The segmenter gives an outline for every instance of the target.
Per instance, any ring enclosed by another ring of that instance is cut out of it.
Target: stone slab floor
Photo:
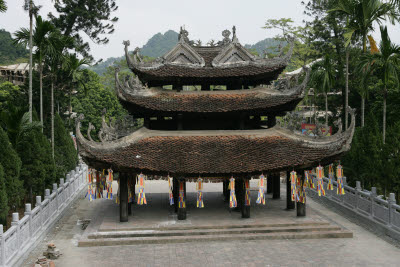
[[[400,266],[400,244],[385,237],[378,236],[354,223],[352,218],[346,218],[309,198],[307,200],[307,218],[297,219],[294,211],[285,211],[286,192],[282,190],[281,200],[272,200],[269,194],[266,206],[255,206],[256,191],[252,191],[251,219],[241,220],[239,212],[230,212],[222,199],[222,184],[204,184],[205,209],[195,209],[195,193],[195,184],[188,184],[188,216],[186,221],[176,221],[176,217],[168,205],[167,183],[163,181],[149,181],[146,185],[148,203],[147,207],[134,207],[134,214],[129,223],[118,223],[118,208],[114,201],[106,200],[98,200],[90,202],[82,196],[71,207],[37,247],[33,250],[25,261],[24,266],[31,266],[35,259],[42,254],[49,242],[55,243],[63,255],[55,262],[56,266],[208,266],[394,266]],[[137,227],[152,227],[176,225],[216,224],[257,223],[263,222],[270,223],[276,221],[329,221],[353,232],[354,238],[336,239],[302,240],[271,240],[222,242],[143,245],[98,247],[77,247],[77,242],[82,236],[99,229],[117,229]],[[92,219],[86,231],[76,222],[80,219]],[[256,187],[255,180],[251,185]],[[287,188],[284,183],[281,188]]]

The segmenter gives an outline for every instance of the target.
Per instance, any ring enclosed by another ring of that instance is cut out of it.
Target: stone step
[[[88,239],[95,239],[118,238],[140,237],[183,236],[213,235],[221,235],[219,234],[228,235],[226,234],[233,235],[255,233],[268,233],[291,232],[305,232],[328,231],[334,231],[341,230],[341,228],[337,226],[331,225],[322,225],[318,226],[314,225],[310,225],[306,226],[291,226],[269,227],[240,228],[222,229],[200,229],[170,230],[166,231],[166,230],[161,231],[157,230],[141,230],[131,231],[109,232],[95,233],[87,236]]]
[[[353,236],[352,232],[341,230],[328,230],[326,231],[296,232],[284,232],[262,233],[231,234],[201,235],[177,236],[158,236],[140,237],[118,238],[88,239],[80,240],[77,245],[80,247],[109,246],[131,245],[148,244],[182,243],[193,242],[231,241],[234,240],[264,240],[268,239],[272,240],[285,239],[310,239],[333,238],[352,238]]]
[[[152,227],[126,227],[103,229],[105,228],[100,228],[97,232],[109,232],[116,231],[114,232],[123,231],[136,231],[155,230],[159,231],[182,230],[186,230],[209,229],[223,229],[246,228],[253,228],[276,227],[280,227],[303,226],[316,226],[329,225],[329,222],[325,221],[318,221],[320,222],[312,221],[303,221],[305,222],[287,223],[260,224],[241,224],[219,225],[181,225],[177,226],[157,227],[158,228]]]

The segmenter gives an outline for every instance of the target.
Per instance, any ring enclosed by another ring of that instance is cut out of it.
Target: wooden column
[[[135,189],[134,185],[133,181],[134,179],[134,175],[132,174],[131,173],[128,177],[128,187],[130,183],[132,185],[129,189],[132,193],[133,195],[134,193],[134,187]],[[128,196],[128,215],[132,215],[132,208],[133,202],[129,202],[129,193]],[[133,199],[132,201],[134,201]]]
[[[272,179],[273,195],[273,199],[280,199],[280,173],[275,173],[272,175]]]
[[[178,114],[177,117],[177,130],[183,130],[183,114]]]
[[[173,190],[174,206],[174,210],[176,214],[178,211],[178,192],[179,194],[178,189],[179,191],[178,186],[178,182],[176,178],[173,178]]]
[[[224,201],[228,201],[229,199],[230,190],[229,189],[229,180],[224,180],[223,183],[223,191]]]
[[[241,199],[242,205],[241,210],[242,214],[242,218],[250,218],[250,205],[246,205],[246,192],[245,183],[245,179],[241,179],[241,183],[242,193]]]
[[[243,186],[242,187],[242,182],[241,178],[236,178],[235,181],[235,191],[237,203],[237,207],[233,210],[237,211],[241,211],[242,205],[242,190],[241,190]]]
[[[306,216],[306,201],[305,199],[305,203],[300,202],[296,202],[296,206],[297,214],[298,217],[302,217]],[[304,175],[300,177],[301,183],[300,181],[301,190],[303,190]],[[300,171],[299,173],[301,173]]]
[[[267,194],[272,193],[273,191],[273,175],[269,173],[268,175],[267,173]]]
[[[290,210],[295,208],[295,202],[291,200],[291,184],[290,175],[290,171],[287,171],[287,178],[286,183],[287,195],[286,193],[287,201],[287,210]]]
[[[120,178],[119,176],[120,182],[119,184],[120,188],[120,222],[127,222],[128,220],[128,193],[127,176],[129,176],[125,173],[120,173]]]
[[[178,191],[178,220],[186,220],[186,183],[184,179],[180,179],[178,183],[179,184]],[[182,194],[182,189],[183,191],[184,198],[183,207],[179,207],[179,202],[180,194]]]
[[[268,115],[267,122],[268,129],[269,128],[271,128],[276,125],[276,117],[273,115]]]

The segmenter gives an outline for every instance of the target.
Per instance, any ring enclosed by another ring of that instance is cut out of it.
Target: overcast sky
[[[303,14],[304,8],[301,4],[301,0],[203,0],[199,1],[189,0],[116,0],[119,10],[114,13],[119,19],[115,26],[115,32],[109,36],[110,42],[106,45],[98,45],[91,43],[92,53],[96,59],[121,56],[123,52],[122,40],[130,40],[132,48],[142,46],[155,34],[159,32],[163,33],[170,29],[178,31],[180,26],[184,24],[189,33],[189,39],[200,39],[205,43],[211,39],[222,40],[221,32],[225,29],[231,29],[234,24],[237,29],[237,36],[242,44],[254,43],[267,37],[273,37],[278,31],[261,29],[267,19],[292,18],[299,26],[304,19],[309,19]],[[6,0],[8,7],[8,12],[0,14],[0,27],[13,33],[21,27],[29,27],[29,16],[22,8],[23,0]],[[40,13],[45,18],[50,11],[55,12],[51,0],[33,0],[37,4],[43,6]],[[400,45],[400,25],[389,26],[389,33],[393,41]],[[379,40],[379,30],[373,34]]]

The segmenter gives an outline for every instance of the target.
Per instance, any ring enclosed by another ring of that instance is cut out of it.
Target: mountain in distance
[[[178,40],[178,33],[172,30],[169,30],[163,34],[162,33],[158,33],[152,36],[147,42],[140,50],[140,55],[152,58],[156,58],[162,56],[173,48],[177,44]],[[262,56],[265,50],[266,51],[273,54],[278,52],[276,47],[278,47],[281,42],[271,38],[267,38],[252,45],[250,44],[245,44],[245,48],[257,51],[258,55]],[[112,66],[116,62],[126,59],[122,56],[116,58],[112,57],[94,66],[88,68],[92,70],[98,74],[101,75],[106,71],[107,67]]]
[[[15,45],[12,38],[11,33],[3,29],[0,29],[0,65],[8,65],[25,62],[28,62],[29,51],[23,46],[21,45]]]
[[[269,54],[279,54],[279,45],[283,45],[282,46],[286,45],[286,42],[282,43],[281,41],[276,40],[273,38],[267,38],[265,39],[260,41],[252,45],[250,44],[246,44],[244,47],[248,49],[257,51],[257,52],[259,56],[263,56],[265,53],[266,52]]]

